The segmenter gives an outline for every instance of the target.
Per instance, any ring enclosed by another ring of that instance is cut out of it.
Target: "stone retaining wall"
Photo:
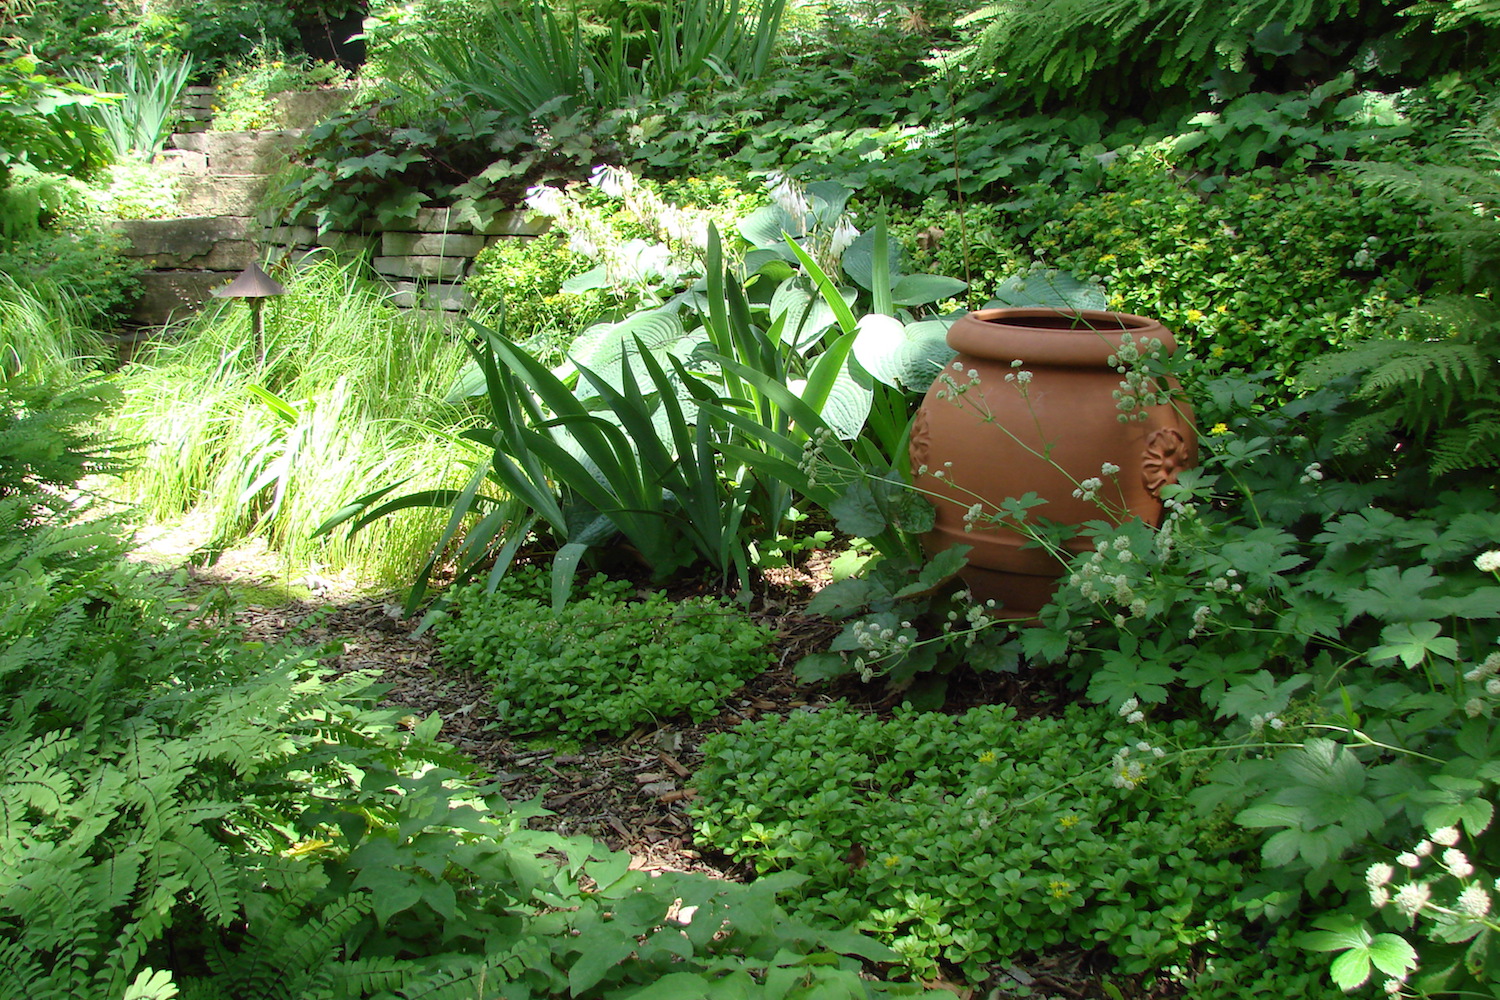
[[[547,229],[547,220],[528,221],[523,211],[502,212],[483,227],[463,222],[449,209],[421,209],[413,220],[377,230],[372,224],[361,231],[321,231],[310,217],[286,222],[255,218],[271,175],[284,166],[302,133],[298,130],[177,133],[159,163],[179,176],[181,219],[118,221],[111,225],[133,245],[126,253],[143,261],[148,269],[141,277],[144,291],[130,318],[135,324],[155,326],[186,319],[208,299],[210,291],[230,280],[251,262],[295,264],[315,254],[366,255],[374,271],[391,286],[393,303],[404,308],[435,308],[449,313],[465,310],[472,304],[462,287],[478,254],[494,240],[532,237]]]

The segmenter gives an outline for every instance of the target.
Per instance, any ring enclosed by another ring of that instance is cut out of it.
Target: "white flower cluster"
[[[853,623],[851,627],[853,641],[862,649],[882,657],[902,652],[911,647],[916,638],[910,622],[902,621],[900,631],[865,620],[861,620]]]
[[[1137,698],[1133,696],[1121,704],[1118,713],[1129,724],[1134,725],[1142,723],[1145,717]]]
[[[1146,408],[1167,403],[1170,395],[1145,369],[1143,361],[1161,359],[1163,345],[1159,339],[1147,337],[1137,344],[1130,332],[1122,334],[1121,342],[1115,353],[1108,358],[1108,364],[1124,377],[1113,394],[1121,423],[1147,419]]]
[[[833,431],[825,426],[815,430],[803,444],[801,457],[798,462],[798,470],[807,476],[809,484],[817,484],[820,465],[826,464],[822,458],[823,450],[834,437]]]
[[[957,401],[966,393],[980,385],[979,371],[972,369],[966,370],[962,362],[956,361],[951,364],[951,371],[945,368],[938,376],[938,381],[942,383],[942,387],[938,389],[935,395],[937,399],[951,399]],[[964,377],[965,381],[960,382],[953,372]]]
[[[1192,519],[1196,516],[1196,510],[1192,505],[1176,498],[1165,498],[1163,502],[1165,516],[1156,536],[1156,546],[1160,559],[1164,562],[1169,558],[1176,545],[1177,534],[1183,522]]]
[[[1132,589],[1130,576],[1120,568],[1136,559],[1129,536],[1121,535],[1111,540],[1101,540],[1096,543],[1096,550],[1068,578],[1069,586],[1076,587],[1083,599],[1100,604],[1116,604],[1128,611],[1131,617],[1145,617],[1149,604]],[[1116,615],[1116,626],[1122,626],[1126,620],[1123,615]]]
[[[1299,479],[1299,483],[1303,485],[1308,485],[1323,480],[1324,476],[1322,469],[1321,463],[1314,462],[1306,466],[1301,477]]]
[[[836,273],[843,253],[861,234],[847,214],[842,214],[830,225],[815,212],[805,188],[784,172],[774,171],[767,176],[770,199],[790,217],[789,234],[795,238],[811,237],[805,247],[827,274]]]
[[[1464,708],[1467,715],[1472,718],[1493,715],[1496,699],[1500,699],[1500,667],[1500,652],[1492,652],[1480,663],[1463,674],[1463,679],[1466,685],[1478,685],[1480,690],[1466,700]]]
[[[1483,572],[1500,573],[1500,549],[1486,551],[1475,558],[1474,563],[1477,569]]]
[[[1165,756],[1165,751],[1145,741],[1140,741],[1132,746],[1122,747],[1113,754],[1111,765],[1111,782],[1114,787],[1133,791],[1150,777],[1146,766],[1154,759],[1159,759]],[[1138,755],[1132,759],[1132,752]]]
[[[1099,491],[1103,488],[1104,480],[1115,476],[1121,471],[1121,467],[1109,462],[1104,462],[1101,467],[1100,476],[1087,478],[1081,481],[1071,495],[1075,498],[1094,503],[1098,500]]]
[[[1500,893],[1500,879],[1474,879],[1475,867],[1458,845],[1462,835],[1456,826],[1446,826],[1432,831],[1408,851],[1400,853],[1395,860],[1400,867],[1384,862],[1373,863],[1365,872],[1365,882],[1372,906],[1379,909],[1389,906],[1408,920],[1425,913],[1443,923],[1477,922],[1492,930],[1500,930],[1490,915],[1494,906],[1492,893]],[[1412,876],[1440,847],[1444,848],[1439,857],[1440,872],[1434,871],[1424,879],[1408,881],[1398,886],[1394,882],[1403,867]],[[1448,878],[1457,879],[1462,886],[1448,905],[1440,901],[1439,892]],[[1386,982],[1385,991],[1392,995],[1400,993],[1411,970]]]
[[[525,203],[531,210],[553,219],[558,229],[568,234],[571,251],[600,260],[608,282],[617,287],[675,283],[695,267],[694,252],[706,248],[711,213],[669,205],[625,169],[605,164],[594,169],[588,183],[623,204],[624,212],[656,234],[658,243],[636,238],[622,241],[611,224],[598,211],[583,204],[573,193],[544,185],[533,186],[527,193]]]
[[[1259,736],[1263,734],[1266,728],[1279,732],[1285,728],[1285,722],[1275,712],[1252,715],[1249,721],[1251,736]]]

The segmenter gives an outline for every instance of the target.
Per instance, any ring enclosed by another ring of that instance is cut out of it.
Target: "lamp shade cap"
[[[213,296],[223,298],[259,298],[286,294],[286,288],[271,277],[257,264],[252,262],[228,285],[210,290]]]

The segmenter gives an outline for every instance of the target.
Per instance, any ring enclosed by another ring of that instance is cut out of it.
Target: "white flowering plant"
[[[1032,663],[1053,662],[1090,698],[1133,716],[1187,716],[1217,725],[1221,738],[1205,782],[1188,796],[1205,820],[1229,821],[1252,833],[1261,868],[1239,897],[1246,914],[1311,932],[1296,939],[1306,947],[1340,953],[1331,973],[1338,985],[1353,988],[1377,971],[1393,992],[1419,993],[1491,985],[1491,934],[1477,921],[1452,916],[1482,904],[1466,866],[1492,872],[1495,848],[1488,830],[1500,752],[1488,733],[1500,706],[1500,511],[1492,485],[1451,477],[1436,490],[1419,468],[1401,468],[1379,453],[1351,454],[1333,447],[1356,404],[1334,387],[1277,412],[1255,406],[1260,387],[1248,378],[1226,377],[1199,382],[1203,411],[1226,416],[1206,433],[1203,466],[1163,490],[1167,511],[1160,526],[1118,520],[1107,507],[1109,473],[1078,486],[1101,501],[1103,517],[1082,529],[1094,546],[1070,562],[1061,589],[1021,641]],[[1360,886],[1360,866],[1429,831],[1459,826],[1472,841],[1468,853],[1400,897],[1403,906],[1375,912]],[[1430,891],[1440,907],[1407,905],[1415,895]]]

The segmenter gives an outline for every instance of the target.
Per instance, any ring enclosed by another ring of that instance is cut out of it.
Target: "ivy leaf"
[[[1441,627],[1436,621],[1415,622],[1399,622],[1386,626],[1381,633],[1382,644],[1371,649],[1367,655],[1370,662],[1376,665],[1399,658],[1408,669],[1415,668],[1423,662],[1428,655],[1451,661],[1458,657],[1458,647],[1455,639],[1441,635]]]

